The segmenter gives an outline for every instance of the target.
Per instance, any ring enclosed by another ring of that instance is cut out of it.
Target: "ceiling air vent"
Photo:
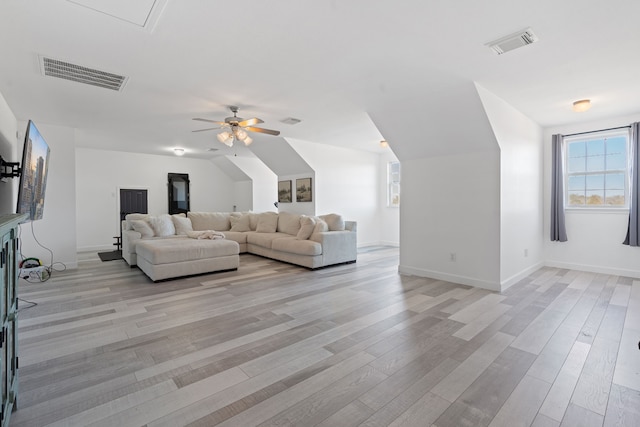
[[[293,125],[297,124],[301,122],[301,120],[296,118],[290,117],[284,119],[280,121],[286,124]]]
[[[45,57],[41,57],[41,66],[43,75],[59,78],[95,86],[118,91],[122,89],[127,80],[127,77],[62,61]]]
[[[531,28],[527,28],[527,29],[508,35],[492,42],[485,44],[499,55],[510,51],[533,43],[538,41],[538,37],[532,32]]]

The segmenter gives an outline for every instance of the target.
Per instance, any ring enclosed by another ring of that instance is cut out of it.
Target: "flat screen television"
[[[24,213],[29,214],[29,220],[39,220],[43,218],[44,202],[45,198],[50,150],[48,145],[36,127],[33,121],[29,120],[24,140],[22,160],[22,170],[20,178],[17,207],[17,213]]]

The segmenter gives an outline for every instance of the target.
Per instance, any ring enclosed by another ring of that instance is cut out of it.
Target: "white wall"
[[[35,121],[36,126],[50,147],[50,155],[43,218],[44,219],[21,225],[22,253],[25,257],[36,257],[42,260],[48,266],[51,262],[51,256],[49,252],[38,245],[35,241],[33,235],[44,246],[53,250],[53,262],[62,262],[69,268],[77,268],[76,236],[75,149],[75,134],[73,128],[45,124]],[[19,121],[18,125],[22,139],[28,122]]]
[[[380,244],[380,228],[386,226],[378,215],[380,203],[387,203],[379,198],[379,154],[298,140],[287,139],[292,146],[312,168],[315,172],[314,195],[316,214],[340,213],[346,220],[353,220],[358,222],[358,246]]]
[[[227,156],[227,158],[239,168],[244,173],[252,179],[252,205],[251,210],[256,212],[273,211],[278,211],[274,204],[277,200],[277,175],[272,171],[257,157],[235,156]]]
[[[640,278],[640,248],[620,244],[625,238],[628,221],[628,211],[588,211],[566,210],[567,242],[551,242],[549,237],[550,233],[549,223],[551,174],[551,136],[557,133],[565,135],[627,125],[640,120],[640,114],[635,115],[549,128],[544,129],[544,242],[545,264],[551,266],[621,275]]]
[[[541,200],[543,196],[542,178],[543,162],[542,131],[541,127],[500,98],[477,85],[479,94],[500,148],[500,270],[501,286],[503,290],[542,266],[543,260],[543,213]]]
[[[400,246],[400,208],[387,206],[388,189],[387,185],[388,163],[398,161],[392,150],[388,149],[389,150],[379,156],[379,193],[380,207],[379,212],[381,224],[385,225],[379,228],[380,238],[380,243],[385,245],[396,246]],[[401,206],[403,197],[402,176],[402,166],[401,169]]]
[[[5,161],[12,162],[19,162],[18,152],[17,131],[17,120],[0,92],[0,155]],[[17,196],[15,189],[17,188],[18,178],[12,178],[0,183],[0,214],[6,214],[15,213]]]
[[[495,151],[466,153],[462,154],[402,161],[402,197],[400,211],[400,273],[430,277],[495,290],[500,290],[500,199],[499,195],[500,177],[500,156],[497,145]],[[451,254],[455,254],[456,261],[451,261]]]
[[[188,173],[190,181],[190,206],[192,211],[232,211],[242,198],[235,194],[240,188],[210,160],[131,153],[83,148],[77,148],[76,153],[76,174],[75,191],[77,195],[77,243],[78,251],[112,249],[113,237],[119,235],[119,189],[128,188],[148,189],[148,211],[152,214],[168,213],[167,173]]]
[[[236,181],[234,185],[234,201],[235,211],[242,212],[251,211],[253,207],[253,184],[251,180],[245,180],[241,181]]]

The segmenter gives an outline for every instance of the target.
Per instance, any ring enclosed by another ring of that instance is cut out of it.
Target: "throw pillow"
[[[318,217],[315,217],[316,223],[314,228],[313,233],[329,231],[328,224],[322,219]]]
[[[176,230],[175,229],[173,221],[169,214],[164,214],[159,216],[150,218],[149,222],[154,232],[155,236],[166,236],[175,235]]]
[[[300,221],[302,215],[285,212],[280,212],[278,216],[278,220],[277,231],[282,232],[295,236],[300,229],[301,225]]]
[[[191,220],[187,218],[181,214],[173,215],[172,217],[175,229],[175,235],[188,235],[188,232],[193,231]]]
[[[345,226],[344,221],[341,215],[333,213],[332,214],[322,215],[319,217],[327,223],[329,231],[345,231]]]
[[[300,230],[298,232],[295,239],[302,240],[308,240],[311,235],[314,231],[316,225],[316,221],[311,217],[303,215],[300,220],[301,224]]]
[[[131,223],[134,220],[143,220],[148,221],[150,214],[132,213],[126,215],[125,218],[126,225],[125,229],[128,230],[134,229]]]
[[[250,224],[250,218],[248,214],[244,214],[239,216],[234,215],[230,216],[230,220],[231,226],[230,231],[242,232],[251,231]]]
[[[134,231],[140,232],[143,238],[149,238],[154,236],[154,232],[150,225],[147,221],[139,219],[140,220],[128,220],[132,227]]]
[[[258,214],[258,220],[257,224],[256,231],[262,233],[275,233],[277,229],[278,219],[278,214],[273,212],[266,212]]]
[[[249,212],[248,215],[249,215],[250,223],[250,227],[251,231],[256,231],[259,214],[251,212]]]

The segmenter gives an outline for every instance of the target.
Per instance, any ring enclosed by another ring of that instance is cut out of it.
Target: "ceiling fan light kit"
[[[221,127],[206,129],[196,130],[192,132],[225,129],[217,135],[218,141],[232,148],[234,141],[241,141],[247,146],[254,142],[247,132],[254,132],[267,134],[276,136],[280,134],[279,131],[252,126],[264,122],[258,118],[245,119],[237,117],[238,107],[229,106],[233,116],[225,118],[225,121],[223,122],[200,118],[194,118],[193,120],[203,121],[217,124]]]

